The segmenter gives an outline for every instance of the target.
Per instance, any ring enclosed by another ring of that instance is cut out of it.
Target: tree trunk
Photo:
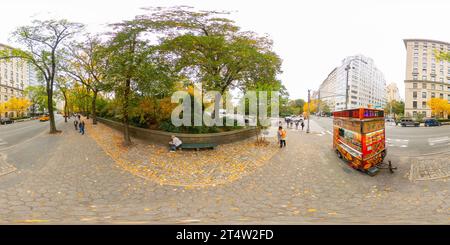
[[[97,124],[96,111],[96,100],[98,91],[96,90],[94,90],[93,92],[92,105],[91,107],[92,121],[95,126]]]
[[[131,141],[129,133],[129,114],[128,109],[129,99],[130,87],[131,79],[127,79],[124,93],[124,99],[123,114],[124,134],[124,145],[127,146],[131,145]]]
[[[53,102],[52,98],[53,94],[51,83],[52,85],[51,81],[47,81],[47,102],[49,115],[50,127],[50,134],[54,134],[58,132],[56,128],[54,113],[53,106]]]

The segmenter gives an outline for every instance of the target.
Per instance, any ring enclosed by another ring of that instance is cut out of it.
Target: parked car
[[[404,118],[400,120],[400,124],[402,127],[413,126],[417,127],[421,124],[419,122],[412,120],[414,119],[408,118]]]
[[[48,115],[44,115],[40,117],[39,120],[39,121],[44,122],[49,120],[49,116]]]
[[[424,122],[425,127],[436,126],[441,126],[441,123],[435,119],[433,118],[429,119],[426,119]]]
[[[13,120],[11,118],[5,117],[6,118],[1,118],[0,120],[0,124],[9,124],[13,123]]]

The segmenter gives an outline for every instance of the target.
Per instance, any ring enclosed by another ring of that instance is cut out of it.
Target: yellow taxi
[[[48,115],[44,115],[40,117],[39,120],[40,122],[44,122],[49,120],[49,116]]]

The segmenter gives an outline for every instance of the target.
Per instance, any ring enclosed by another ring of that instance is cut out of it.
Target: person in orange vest
[[[277,134],[280,145],[280,148],[284,147],[282,146],[286,147],[286,134],[287,134],[285,130],[280,126],[279,127]]]

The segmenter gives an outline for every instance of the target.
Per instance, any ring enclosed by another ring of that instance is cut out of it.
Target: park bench
[[[183,143],[180,148],[183,149],[196,149],[197,151],[201,149],[214,149],[219,144],[211,143]]]

